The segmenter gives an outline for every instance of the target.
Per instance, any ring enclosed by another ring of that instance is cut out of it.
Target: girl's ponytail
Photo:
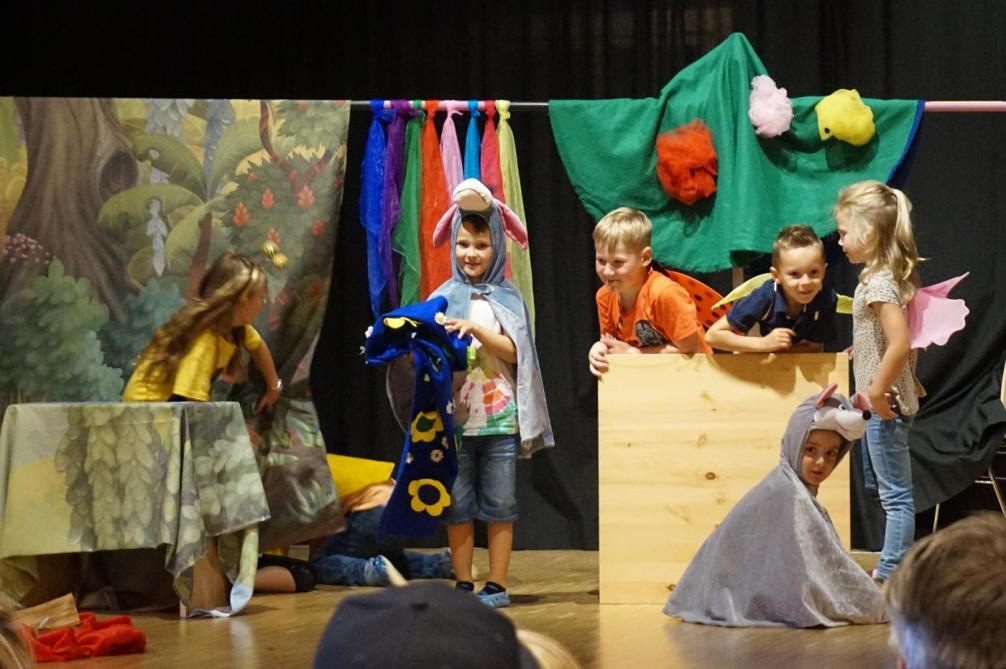
[[[891,247],[891,270],[898,285],[899,295],[903,303],[907,303],[915,294],[918,288],[918,282],[916,270],[920,260],[914,238],[910,215],[912,205],[905,193],[896,188],[890,188],[897,202],[897,214],[894,224],[890,241]]]

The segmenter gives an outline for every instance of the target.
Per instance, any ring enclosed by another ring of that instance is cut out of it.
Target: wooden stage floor
[[[514,553],[510,573],[514,606],[503,610],[518,626],[551,635],[564,643],[585,666],[641,669],[653,667],[797,669],[801,668],[866,669],[895,666],[895,655],[888,646],[889,625],[873,625],[811,630],[771,629],[728,629],[680,623],[662,614],[660,605],[599,605],[596,551],[521,551]],[[118,667],[172,669],[182,667],[291,669],[311,666],[315,646],[336,604],[347,595],[372,589],[322,586],[314,592],[291,595],[258,595],[243,614],[231,619],[180,620],[169,614],[134,614],[134,623],[148,634],[147,652],[142,655],[97,658],[52,666],[110,669]],[[487,574],[486,550],[476,551],[476,565]]]

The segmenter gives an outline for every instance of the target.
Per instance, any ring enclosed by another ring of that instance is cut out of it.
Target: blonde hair
[[[606,214],[596,225],[593,231],[593,238],[596,248],[606,248],[622,242],[627,250],[640,251],[651,245],[652,224],[649,218],[641,211],[626,207],[620,207]]]
[[[4,669],[28,669],[35,666],[32,654],[25,640],[19,633],[13,621],[7,611],[0,607],[0,666]]]
[[[143,352],[140,358],[150,357],[152,374],[157,379],[173,378],[182,359],[198,336],[208,329],[220,335],[232,332],[235,344],[240,347],[244,340],[243,334],[232,330],[233,315],[240,299],[247,298],[254,292],[265,288],[267,283],[265,274],[249,257],[227,251],[216,258],[200,282],[197,297],[190,299],[186,305],[174,313],[168,322],[159,328]],[[239,373],[243,364],[242,355],[234,355],[227,370],[230,375]]]
[[[1006,616],[1006,522],[1000,514],[985,512],[959,521],[915,543],[886,583],[885,594],[892,622],[892,633],[908,669],[966,667],[970,669],[989,669],[1002,666],[1002,623]]]
[[[783,227],[777,235],[772,248],[772,266],[779,269],[781,254],[785,251],[796,248],[815,246],[819,248],[823,259],[824,255],[824,247],[821,240],[813,229],[806,225],[794,224]]]
[[[549,636],[529,630],[517,629],[516,634],[518,640],[532,655],[541,669],[580,669],[580,665],[570,652],[561,643]]]
[[[871,276],[885,269],[891,271],[902,304],[906,304],[914,295],[918,287],[916,268],[920,261],[913,235],[910,216],[911,202],[903,192],[877,181],[868,180],[849,185],[840,191],[835,209],[835,214],[842,213],[846,216],[854,241],[863,248],[866,264],[859,277],[860,282],[865,282]]]

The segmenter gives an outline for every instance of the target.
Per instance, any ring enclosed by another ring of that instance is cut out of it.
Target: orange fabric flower
[[[711,133],[705,123],[695,118],[692,122],[658,135],[657,140],[657,176],[664,190],[673,198],[690,206],[716,192],[717,158]]]

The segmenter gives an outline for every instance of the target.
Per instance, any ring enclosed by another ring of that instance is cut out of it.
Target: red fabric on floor
[[[134,626],[130,618],[124,615],[116,616],[101,621],[92,613],[82,613],[80,626],[74,627],[66,627],[38,634],[27,625],[23,626],[27,637],[30,639],[36,662],[47,662],[64,661],[97,656],[135,653],[144,652],[146,641],[144,632]]]

